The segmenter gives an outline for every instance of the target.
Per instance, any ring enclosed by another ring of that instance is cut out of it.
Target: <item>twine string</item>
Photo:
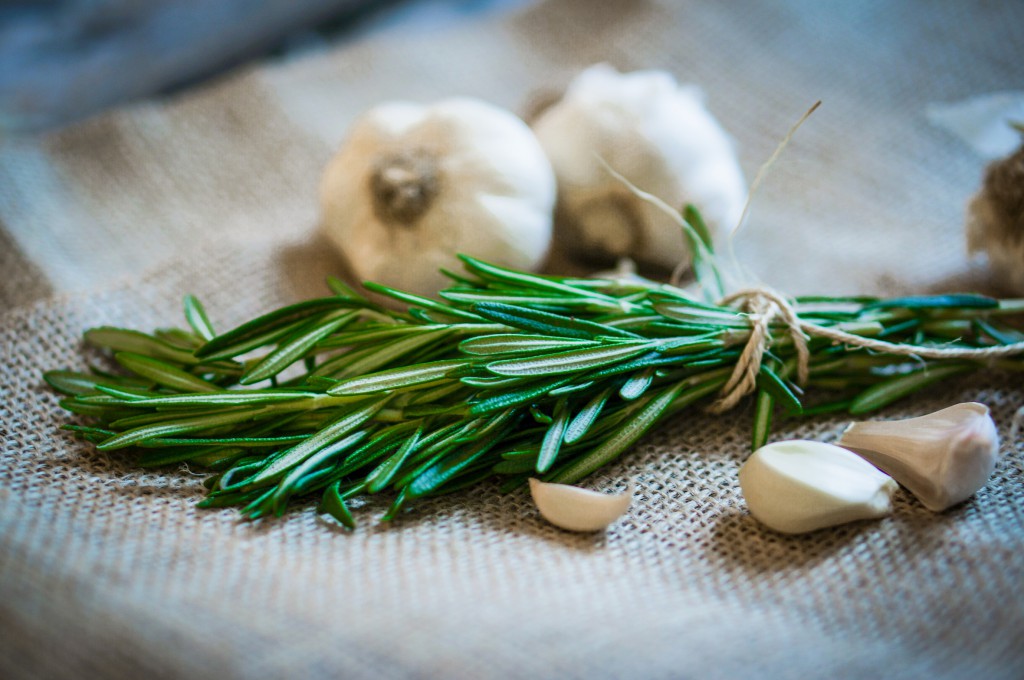
[[[764,355],[772,343],[771,324],[776,318],[781,318],[792,340],[796,353],[797,385],[804,386],[809,376],[810,354],[807,343],[811,337],[825,338],[833,342],[894,355],[932,359],[954,359],[991,360],[1024,353],[1024,342],[983,348],[955,348],[927,347],[897,343],[856,335],[839,329],[817,325],[800,319],[791,303],[781,294],[765,286],[740,290],[725,297],[718,304],[722,306],[735,306],[746,314],[750,327],[750,335],[729,379],[723,387],[718,398],[707,410],[712,413],[722,413],[731,409],[743,398],[754,391]],[[1024,407],[1016,419],[1024,418]]]

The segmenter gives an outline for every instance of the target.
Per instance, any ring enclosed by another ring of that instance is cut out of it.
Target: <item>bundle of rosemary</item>
[[[185,314],[190,330],[162,329],[151,334],[107,326],[86,331],[85,342],[112,352],[113,370],[47,372],[44,379],[64,396],[62,407],[95,423],[64,426],[103,450],[138,449],[141,466],[186,464],[211,470],[202,507],[239,506],[247,519],[283,514],[291,501],[320,494],[320,509],[347,526],[355,525],[346,500],[387,490],[396,495],[385,521],[415,498],[448,493],[494,476],[504,476],[503,490],[515,489],[531,477],[571,484],[616,459],[659,420],[699,403],[722,412],[750,393],[755,401],[752,447],[765,443],[774,411],[807,415],[836,411],[866,413],[940,380],[984,367],[1024,371],[1024,335],[1000,318],[1024,310],[1024,300],[1002,301],[973,294],[892,299],[815,297],[787,300],[762,288],[722,298],[721,279],[698,214],[690,206],[683,212],[702,294],[635,278],[583,279],[527,274],[462,256],[465,273],[445,272],[453,283],[435,301],[370,283],[366,288],[408,306],[404,311],[388,310],[334,278],[328,282],[333,295],[284,307],[223,333],[216,333],[198,300],[186,297]]]

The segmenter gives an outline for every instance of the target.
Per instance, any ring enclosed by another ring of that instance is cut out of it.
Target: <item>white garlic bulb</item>
[[[652,70],[621,74],[606,64],[599,64],[582,71],[569,86],[563,98],[542,113],[532,125],[556,172],[559,194],[557,236],[570,253],[581,257],[612,261],[624,256],[671,269],[690,257],[680,226],[657,208],[639,198],[608,172],[605,163],[639,188],[681,209],[685,203],[692,203],[700,210],[711,231],[735,227],[742,213],[747,188],[730,138],[705,107],[701,92],[695,86],[680,87],[670,73]]]
[[[989,165],[986,170],[982,187],[972,198],[967,207],[966,234],[969,253],[984,252],[987,256],[991,270],[1000,285],[1017,294],[1024,294],[1024,144],[1016,152]]]
[[[533,270],[541,264],[550,246],[556,186],[551,166],[530,128],[512,113],[474,98],[453,98],[428,106],[405,102],[385,103],[368,111],[355,122],[340,150],[327,166],[320,187],[323,231],[346,259],[357,277],[423,295],[433,295],[448,282],[438,269],[456,265],[455,254],[462,252],[502,266]]]
[[[632,501],[632,486],[621,494],[610,495],[570,485],[545,482],[531,477],[529,481],[531,494],[542,516],[549,522],[563,529],[580,532],[591,532],[603,530],[627,511]]]
[[[922,416],[903,420],[854,422],[844,431],[838,445],[852,450],[890,475],[919,499],[928,509],[938,512],[964,501],[986,484],[999,459],[999,442],[998,433],[986,405],[968,401]]]
[[[762,447],[750,456],[739,472],[740,485],[748,508],[754,517],[772,529],[784,533],[797,534],[859,520],[882,517],[891,511],[891,495],[898,487],[894,480],[852,452],[831,444],[806,440],[779,441]]]

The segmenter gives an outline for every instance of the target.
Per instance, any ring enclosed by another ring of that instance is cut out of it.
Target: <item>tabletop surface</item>
[[[1024,9],[1019,3],[752,3],[549,0],[443,22],[397,22],[290,56],[255,63],[175,94],[136,101],[63,128],[0,140],[0,334],[4,366],[0,392],[0,674],[6,677],[300,677],[817,677],[1021,677],[1024,670],[1024,606],[1017,592],[1024,568],[1024,448],[1008,431],[1024,396],[1018,377],[989,371],[949,382],[886,408],[879,417],[916,416],[964,400],[989,404],[1003,439],[1002,458],[990,483],[969,501],[942,514],[930,513],[901,489],[889,517],[794,538],[762,528],[747,512],[735,476],[747,453],[750,406],[719,416],[687,411],[645,437],[624,458],[584,481],[592,489],[636,488],[628,515],[600,535],[572,535],[544,523],[525,491],[500,496],[495,488],[424,501],[390,525],[377,522],[389,499],[373,499],[353,509],[360,526],[351,533],[308,510],[257,525],[238,521],[235,510],[197,510],[202,478],[186,469],[138,470],[127,456],[98,452],[59,429],[66,417],[39,377],[46,368],[85,368],[79,338],[88,326],[111,324],[146,330],[181,321],[181,299],[189,291],[201,297],[218,326],[226,327],[280,304],[324,293],[323,280],[341,265],[317,237],[319,175],[357,114],[383,99],[430,101],[458,94],[476,96],[525,115],[536,96],[561,89],[582,67],[605,61],[622,70],[662,68],[703,89],[708,107],[734,139],[748,182],[796,119],[816,100],[823,101],[773,167],[735,244],[737,256],[758,280],[789,294],[901,294],[972,290],[997,293],[983,265],[964,252],[964,205],[979,186],[986,161],[959,138],[929,123],[927,107],[1023,87]],[[835,439],[848,420],[838,416],[780,421],[773,438]]]

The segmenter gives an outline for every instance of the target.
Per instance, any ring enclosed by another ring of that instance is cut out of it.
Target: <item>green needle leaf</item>
[[[320,393],[289,390],[262,390],[246,391],[236,390],[211,393],[166,395],[152,394],[141,394],[100,385],[99,390],[117,397],[131,406],[160,407],[199,407],[203,408],[231,406],[266,406],[303,400],[312,400],[324,398]]]
[[[331,297],[310,300],[281,308],[266,314],[212,339],[196,352],[196,356],[209,360],[235,356],[273,341],[283,333],[299,326],[311,317],[324,313],[354,307],[352,302],[339,297]]]
[[[583,407],[568,424],[564,437],[565,443],[573,443],[583,438],[600,414],[612,393],[612,388],[606,388],[595,396],[587,405]]]
[[[550,480],[556,483],[571,484],[586,476],[614,460],[637,441],[665,412],[683,389],[683,385],[679,384],[647,399],[643,406],[637,411],[635,416],[626,420],[622,425],[589,454],[559,472]]]
[[[331,395],[352,395],[382,392],[432,383],[446,378],[460,369],[469,365],[469,361],[459,360],[444,360],[391,369],[363,376],[340,381],[326,391]]]
[[[470,466],[500,441],[503,432],[482,438],[427,468],[424,472],[417,476],[405,489],[410,497],[421,497],[434,491],[453,478],[459,473]]]
[[[315,468],[349,450],[368,435],[365,430],[353,433],[318,450],[289,471],[279,483],[271,497],[270,502],[276,514],[280,514],[291,495],[295,492],[303,477],[314,471]],[[253,479],[252,483],[259,484],[261,473]],[[304,442],[296,446],[301,446]]]
[[[566,402],[563,398],[556,403],[553,420],[542,441],[536,465],[536,469],[539,474],[545,473],[555,461],[561,447],[569,415]]]
[[[500,323],[536,333],[589,340],[604,336],[611,336],[635,339],[641,337],[634,333],[609,325],[597,323],[573,317],[568,317],[519,306],[497,303],[480,303],[471,308],[483,318]]]
[[[640,397],[652,384],[655,373],[655,367],[648,367],[636,373],[627,380],[620,389],[619,394],[622,399],[628,401],[634,400]]]
[[[890,378],[867,389],[854,398],[849,407],[849,413],[859,415],[879,409],[897,400],[932,384],[953,376],[968,372],[974,367],[970,364],[960,363],[951,363],[934,366],[930,366],[915,372]]]
[[[417,295],[397,290],[377,283],[369,282],[363,284],[365,288],[379,294],[387,296],[412,306],[439,313],[450,317],[472,321],[481,321],[480,317],[476,314]]]
[[[262,407],[250,407],[209,415],[190,416],[177,418],[128,430],[116,436],[106,440],[97,447],[101,450],[113,450],[123,448],[149,439],[172,436],[185,433],[201,431],[222,426],[248,421],[265,411]]]
[[[767,363],[762,363],[757,379],[758,387],[770,393],[774,399],[778,401],[789,414],[799,414],[802,410],[802,405],[799,399],[790,388]]]
[[[371,472],[367,477],[367,492],[376,493],[385,488],[395,476],[397,472],[409,457],[416,451],[425,426],[421,425],[413,435],[402,444],[401,448]]]
[[[770,433],[775,399],[772,393],[766,389],[762,388],[757,393],[755,404],[755,412],[751,438],[751,452],[759,449],[767,443]]]
[[[98,327],[87,330],[83,335],[86,342],[95,346],[109,349],[118,352],[127,352],[166,360],[188,365],[196,364],[200,361],[189,351],[181,349],[147,334],[131,330],[112,327]]]
[[[302,328],[299,333],[283,342],[278,348],[265,357],[243,375],[239,382],[245,386],[275,376],[299,359],[320,341],[353,319],[356,313],[351,312],[335,312],[311,322]]]
[[[113,387],[125,387],[145,389],[150,386],[151,382],[128,378],[116,378],[69,371],[47,371],[43,376],[48,385],[61,394],[76,396],[96,393],[98,385]]]
[[[545,277],[524,272],[500,267],[460,253],[459,257],[470,270],[485,279],[508,283],[530,289],[551,291],[567,297],[582,297],[610,303],[616,307],[620,306],[620,301],[615,298],[582,288],[572,286],[549,277]]]
[[[190,294],[185,296],[184,302],[185,316],[187,321],[196,334],[205,340],[208,341],[214,338],[216,334],[203,306],[199,299]]]
[[[483,397],[472,403],[470,411],[473,415],[481,415],[498,410],[529,403],[556,388],[569,382],[572,377],[528,385],[518,389],[511,389],[495,395]]]
[[[515,354],[534,354],[551,350],[593,347],[599,345],[598,341],[581,339],[575,340],[545,335],[503,334],[480,336],[463,341],[459,346],[459,350],[464,353],[476,355]]]
[[[881,309],[903,308],[912,310],[923,309],[988,309],[997,308],[1001,305],[997,299],[981,295],[971,294],[948,294],[944,295],[920,296],[912,296],[875,301],[864,306],[862,311]]]
[[[387,398],[372,401],[361,408],[354,409],[346,413],[308,439],[286,451],[263,469],[250,480],[249,485],[259,485],[300,464],[312,455],[338,441],[371,419],[385,404]]]
[[[335,368],[333,375],[338,376],[358,376],[375,371],[399,358],[440,340],[450,333],[450,327],[442,326],[430,331],[421,333],[384,344],[377,350],[365,355],[360,355],[358,359],[347,364],[341,369]]]
[[[340,481],[332,484],[325,489],[320,503],[317,510],[323,514],[328,514],[348,529],[355,529],[356,523],[345,501],[339,492]]]
[[[505,376],[538,376],[581,372],[633,357],[651,349],[651,343],[624,343],[587,349],[575,350],[521,359],[502,360],[489,363],[486,367],[491,372]]]
[[[116,352],[114,358],[120,365],[140,376],[156,383],[179,391],[206,392],[220,392],[221,388],[205,380],[158,359],[128,352]]]

